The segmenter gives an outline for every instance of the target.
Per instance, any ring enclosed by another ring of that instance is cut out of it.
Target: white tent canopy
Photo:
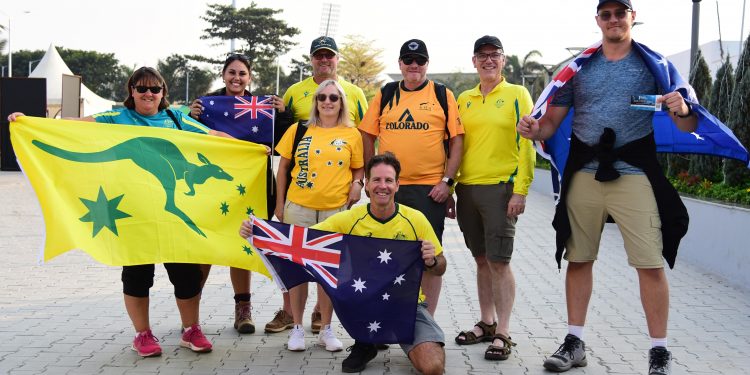
[[[50,44],[48,49],[44,56],[33,71],[31,72],[30,77],[37,78],[45,78],[47,90],[47,103],[57,105],[61,104],[62,100],[62,78],[63,74],[74,75],[63,60],[54,45]],[[102,98],[81,83],[81,97],[83,100],[83,116],[87,116],[93,114],[109,110],[111,109],[115,102]]]

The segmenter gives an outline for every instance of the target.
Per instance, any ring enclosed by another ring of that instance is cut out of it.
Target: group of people
[[[454,337],[457,345],[489,344],[483,355],[488,360],[506,360],[513,352],[510,323],[516,287],[511,264],[517,218],[524,212],[535,163],[532,141],[550,138],[574,106],[570,154],[554,223],[568,265],[565,282],[569,332],[558,349],[542,363],[546,369],[559,372],[586,365],[584,326],[593,284],[592,272],[603,225],[610,216],[621,230],[629,264],[636,269],[652,347],[649,353],[649,374],[670,374],[671,355],[667,348],[668,286],[661,253],[667,246],[663,238],[661,203],[665,200],[656,163],[650,112],[630,109],[630,95],[657,94],[680,131],[694,131],[698,118],[679,92],[660,87],[635,47],[630,33],[637,14],[629,0],[598,0],[595,19],[602,33],[602,45],[589,61],[554,97],[540,119],[530,116],[534,104],[526,88],[508,82],[502,74],[506,61],[503,45],[497,37],[485,35],[475,41],[471,58],[480,83],[456,97],[447,87],[426,78],[430,57],[425,42],[414,38],[403,43],[397,62],[404,79],[384,86],[368,104],[363,91],[336,74],[339,55],[335,40],[326,36],[313,39],[310,51],[313,76],[290,87],[282,97],[273,97],[278,138],[271,145],[281,158],[275,178],[269,165],[268,215],[286,223],[345,233],[394,239],[422,241],[423,274],[413,342],[400,345],[418,371],[438,375],[445,370],[444,333],[433,317],[436,312],[447,262],[441,251],[445,217],[456,218],[475,263],[480,317],[476,325]],[[196,121],[205,109],[199,99],[190,104],[190,118],[168,108],[166,82],[153,68],[137,69],[127,82],[128,97],[123,110],[102,113],[82,120],[132,125],[165,127],[224,136]],[[200,294],[211,265],[165,264],[176,298],[184,330],[181,345],[199,353],[212,349],[199,327]],[[137,333],[132,346],[141,357],[159,355],[162,351],[148,324],[149,288],[153,285],[154,265],[123,267],[122,277],[126,308]],[[307,284],[284,293],[282,305],[264,330],[269,333],[291,330],[286,348],[298,352],[306,349],[303,315],[308,292]],[[250,271],[232,268],[229,272],[235,295],[235,329],[243,334],[256,331],[251,312]],[[209,95],[250,95],[251,63],[241,55],[231,55],[221,69],[225,87]],[[319,286],[310,326],[328,352],[344,349],[331,326],[333,309],[329,298]],[[342,366],[344,372],[361,372],[380,347],[356,340]],[[252,224],[248,220],[240,226],[241,237],[252,236]],[[364,189],[370,200],[367,205],[356,205]]]

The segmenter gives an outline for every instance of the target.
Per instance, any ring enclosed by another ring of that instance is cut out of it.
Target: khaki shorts
[[[596,260],[600,244],[601,234],[608,215],[611,215],[617,224],[622,236],[629,263],[634,268],[662,268],[664,264],[662,256],[663,245],[661,231],[661,221],[651,185],[645,175],[623,175],[614,181],[604,182],[595,181],[593,173],[577,172],[572,177],[567,198],[567,208],[571,226],[571,236],[567,243],[566,259],[571,262],[586,262]]]
[[[492,185],[457,185],[456,192],[458,198],[456,211],[459,226],[463,234],[466,245],[470,250],[473,257],[484,256],[491,262],[510,262],[513,252],[516,218],[507,217],[508,204],[513,192],[514,183],[500,183]]]
[[[284,218],[283,222],[287,224],[292,224],[305,227],[309,227],[323,221],[329,217],[337,213],[346,210],[345,206],[336,209],[326,210],[316,210],[302,206],[288,200],[287,200],[284,206],[284,212],[283,214]]]

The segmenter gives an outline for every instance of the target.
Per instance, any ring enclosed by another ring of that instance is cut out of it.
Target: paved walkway
[[[4,258],[0,279],[0,374],[340,374],[340,364],[347,352],[331,354],[317,347],[298,354],[284,350],[286,334],[237,334],[232,327],[233,311],[232,293],[227,267],[213,269],[202,300],[202,326],[215,347],[212,353],[199,356],[179,347],[179,320],[166,273],[159,269],[152,293],[151,316],[153,329],[165,350],[162,357],[142,359],[129,349],[134,332],[123,307],[119,268],[97,264],[81,251],[69,252],[40,267],[35,261],[44,238],[43,223],[33,191],[20,173],[4,172],[0,174],[0,252]],[[482,359],[486,344],[464,347],[452,343],[457,332],[471,327],[478,317],[473,261],[465,247],[455,221],[448,221],[445,237],[446,253],[449,264],[437,318],[446,334],[447,374],[543,374],[542,361],[555,350],[566,331],[563,290],[564,272],[558,272],[553,257],[553,232],[550,226],[553,204],[550,198],[533,192],[528,199],[527,213],[520,220],[513,263],[517,284],[517,294],[511,327],[512,337],[518,344],[509,361],[491,362]],[[750,292],[731,288],[714,276],[705,274],[678,260],[677,269],[667,272],[672,288],[669,344],[674,356],[674,374],[746,374],[750,368]],[[644,374],[649,345],[634,272],[626,264],[620,236],[615,227],[606,227],[600,259],[595,270],[595,289],[587,325],[588,367],[571,370],[570,374]],[[259,329],[270,319],[282,300],[270,281],[259,275],[253,281],[253,315]],[[397,346],[378,355],[368,366],[364,374],[413,374],[409,361]],[[314,335],[307,333],[308,342],[313,343]],[[339,336],[347,336],[338,325]]]

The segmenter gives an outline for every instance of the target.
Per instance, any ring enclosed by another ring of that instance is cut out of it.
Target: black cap
[[[503,50],[503,46],[500,40],[496,36],[485,35],[475,41],[474,46],[474,53],[476,53],[480,50],[482,46],[487,45],[491,45],[500,49]]]
[[[401,47],[400,52],[399,59],[407,55],[417,55],[422,56],[429,59],[428,51],[424,42],[418,39],[412,39],[405,42]]]
[[[338,54],[338,51],[336,43],[334,39],[330,37],[326,36],[321,36],[321,37],[314,39],[311,45],[310,53],[311,55],[321,49],[326,49]]]
[[[609,2],[614,2],[619,3],[625,6],[629,9],[633,10],[632,4],[630,0],[599,0],[599,3],[597,7],[597,11],[603,5]]]

